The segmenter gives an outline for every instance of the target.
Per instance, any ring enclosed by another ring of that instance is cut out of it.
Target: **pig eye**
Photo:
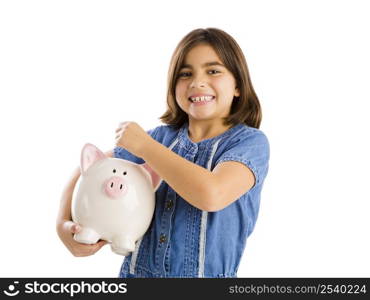
[[[113,173],[116,173],[116,169],[113,169]]]
[[[126,175],[128,173],[125,171],[124,170],[123,175]]]

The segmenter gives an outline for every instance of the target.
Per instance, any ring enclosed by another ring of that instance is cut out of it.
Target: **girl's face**
[[[239,91],[236,87],[236,82],[234,77],[230,71],[226,68],[212,47],[207,44],[200,44],[191,49],[188,53],[185,58],[184,64],[180,70],[176,85],[176,100],[181,109],[188,114],[189,121],[214,120],[220,121],[229,115],[232,102],[234,96],[238,97],[240,95]]]

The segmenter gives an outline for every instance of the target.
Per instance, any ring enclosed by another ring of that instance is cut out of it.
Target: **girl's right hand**
[[[60,238],[69,251],[75,256],[78,257],[89,256],[94,254],[104,246],[108,242],[101,240],[95,244],[87,245],[89,244],[84,244],[77,242],[73,239],[73,235],[81,230],[81,228],[78,224],[73,222],[69,220],[64,220],[58,223],[57,228],[57,232]]]

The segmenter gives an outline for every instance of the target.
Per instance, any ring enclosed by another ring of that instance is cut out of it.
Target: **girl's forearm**
[[[71,178],[67,183],[62,193],[62,195],[60,201],[60,206],[57,218],[57,226],[61,221],[66,220],[71,220],[71,205],[74,188],[80,176],[80,168],[77,168],[73,173]]]
[[[215,195],[213,187],[214,187],[215,176],[208,170],[189,161],[175,153],[153,139],[151,139],[150,144],[143,151],[141,156],[158,175],[181,196],[181,197],[194,206],[202,210],[210,210],[212,199]]]

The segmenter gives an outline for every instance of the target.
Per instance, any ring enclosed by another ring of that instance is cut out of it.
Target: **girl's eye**
[[[187,77],[191,76],[191,73],[189,72],[182,72],[180,73],[179,73],[178,77]]]
[[[216,70],[210,70],[209,73],[212,74],[216,74],[221,72],[217,70]]]
[[[184,78],[192,76],[192,73],[190,72],[183,72],[179,73],[178,77],[180,78]],[[206,72],[211,75],[217,74],[222,72],[219,72],[221,71],[216,70],[210,70]]]
[[[123,175],[126,175],[128,173],[125,171],[124,170]]]
[[[116,169],[113,169],[113,173],[116,173]]]

